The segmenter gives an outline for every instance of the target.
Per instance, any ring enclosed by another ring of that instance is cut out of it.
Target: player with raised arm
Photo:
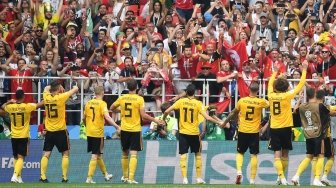
[[[139,183],[135,181],[134,178],[137,165],[137,152],[143,150],[142,140],[141,133],[141,118],[149,120],[161,125],[164,124],[164,121],[156,119],[152,117],[145,113],[144,104],[144,98],[136,94],[137,84],[136,80],[132,79],[127,82],[127,86],[129,93],[121,96],[112,104],[110,110],[115,111],[120,106],[121,120],[121,128],[120,135],[122,151],[122,155],[121,162],[123,174],[121,179],[123,183],[136,184]],[[128,158],[130,154],[130,159]]]
[[[257,171],[258,162],[257,155],[259,152],[259,136],[260,126],[262,118],[262,109],[269,107],[269,103],[266,99],[258,98],[259,84],[255,82],[252,82],[249,87],[250,93],[248,97],[241,98],[238,102],[236,107],[228,116],[224,122],[225,125],[234,117],[239,113],[239,120],[238,137],[237,146],[236,165],[237,171],[236,184],[241,184],[243,178],[242,175],[242,168],[244,156],[244,153],[249,149],[251,156],[251,165],[250,184],[255,184],[255,179]]]
[[[6,103],[2,105],[2,109],[9,113],[10,118],[11,122],[11,129],[12,133],[11,137],[12,147],[14,159],[14,172],[10,182],[17,183],[23,183],[21,175],[25,157],[28,155],[29,148],[30,126],[30,122],[31,112],[43,106],[43,102],[37,104],[33,103],[24,103],[24,90],[17,90],[15,94],[17,100],[11,100]]]
[[[224,121],[219,121],[209,116],[206,112],[206,110],[202,103],[194,97],[196,88],[193,84],[189,84],[186,89],[186,97],[178,100],[170,107],[165,111],[162,119],[165,120],[169,113],[173,110],[179,110],[180,114],[179,123],[179,146],[180,162],[180,166],[183,178],[183,184],[188,184],[187,173],[187,154],[190,147],[192,153],[195,153],[196,180],[196,184],[205,184],[205,182],[202,178],[202,159],[201,152],[202,150],[201,145],[201,141],[199,127],[199,115],[201,115],[208,120],[220,125],[222,127],[224,127]]]
[[[67,128],[66,127],[65,115],[66,111],[66,102],[69,98],[69,97],[78,92],[78,87],[74,86],[70,91],[63,93],[64,89],[63,88],[58,81],[53,81],[49,86],[45,87],[43,94],[44,105],[46,110],[45,125],[46,132],[43,149],[44,153],[41,160],[41,173],[40,182],[45,183],[49,182],[46,175],[47,168],[49,159],[52,151],[55,145],[57,147],[58,151],[62,153],[62,183],[67,183],[68,181],[67,175],[68,171],[69,161],[69,154],[70,146]]]
[[[289,83],[287,79],[282,77],[275,79],[275,78],[278,73],[278,67],[275,66],[273,73],[269,81],[268,86],[268,98],[270,105],[270,137],[269,144],[268,148],[274,151],[274,165],[276,169],[278,176],[278,184],[288,185],[287,181],[285,177],[285,172],[288,166],[288,156],[289,150],[292,150],[291,129],[293,126],[293,120],[291,106],[291,101],[301,90],[305,84],[308,62],[305,60],[302,64],[303,69],[300,81],[298,85],[292,90],[288,91],[289,87]]]
[[[104,93],[104,88],[101,86],[97,86],[94,90],[95,98],[87,102],[85,106],[84,115],[84,121],[86,126],[87,142],[87,151],[92,153],[91,159],[89,165],[88,175],[86,183],[96,183],[92,180],[97,164],[99,166],[103,174],[106,181],[110,181],[113,175],[108,173],[102,157],[104,144],[104,130],[105,120],[111,125],[115,127],[117,132],[120,132],[120,128],[114,121],[110,116],[108,110],[107,105],[105,101],[103,101]]]

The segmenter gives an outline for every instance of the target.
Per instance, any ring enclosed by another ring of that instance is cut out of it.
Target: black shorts
[[[99,138],[97,137],[93,137],[87,136],[87,152],[91,152],[93,154],[103,154],[104,140],[104,138],[103,137]]]
[[[197,153],[201,152],[201,137],[200,139],[199,135],[188,135],[180,133],[179,136],[179,154],[183,154],[188,153],[189,148],[190,146],[191,153]]]
[[[27,156],[29,152],[28,153],[29,145],[29,138],[11,138],[12,147],[13,153],[13,155],[16,159],[17,155],[26,156]]]
[[[52,151],[54,146],[56,146],[59,152],[63,152],[69,150],[70,150],[70,144],[69,140],[68,131],[67,130],[63,130],[61,131],[57,131],[53,132],[47,131],[45,137],[43,151]]]
[[[142,141],[141,132],[137,132],[121,131],[120,134],[121,146],[123,151],[129,150],[138,151],[142,151],[143,149],[143,145]]]
[[[324,153],[325,157],[330,158],[328,157],[333,157],[334,155],[334,147],[333,142],[331,137],[327,137],[325,138],[324,139]]]
[[[316,138],[314,138],[306,139],[306,152],[307,150],[306,154],[309,154],[314,156],[318,156],[319,154],[323,154],[324,152],[323,139],[320,137]]]
[[[283,128],[273,129],[271,127],[270,132],[270,138],[269,142],[268,149],[274,151],[279,151],[283,149],[286,150],[292,150],[292,142],[291,138],[292,132],[291,127],[287,127]]]
[[[259,152],[259,133],[246,133],[238,132],[238,133],[237,152],[243,154],[247,151],[248,147],[249,148],[250,154],[258,154]]]

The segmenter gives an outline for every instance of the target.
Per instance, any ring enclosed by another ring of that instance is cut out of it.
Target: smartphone
[[[149,51],[156,52],[160,51],[159,50],[158,48],[154,47],[155,48],[150,48]]]
[[[233,14],[233,22],[236,22],[237,20],[237,14]]]

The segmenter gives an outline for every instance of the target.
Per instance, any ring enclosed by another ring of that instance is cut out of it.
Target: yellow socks
[[[187,154],[182,154],[180,157],[180,165],[181,171],[183,178],[186,178],[187,176]]]
[[[328,176],[328,175],[332,168],[334,163],[334,158],[332,157],[333,158],[328,158],[328,159],[325,165],[324,170],[324,176]]]
[[[48,164],[48,160],[50,160],[45,156],[43,156],[41,160],[41,179],[44,179],[42,180],[46,179],[46,173]]]
[[[88,177],[88,178],[92,178],[95,172],[96,167],[97,163],[97,159],[91,159],[89,164]]]
[[[324,163],[324,156],[319,157],[321,156],[319,156],[316,163],[315,175],[315,179],[320,179],[320,176],[322,172]]]
[[[274,168],[275,167],[278,174],[278,177],[279,175],[281,179],[285,178],[284,174],[283,169],[282,163],[280,158],[275,158],[274,164]]]
[[[202,160],[201,153],[199,153],[195,155],[196,160],[195,164],[196,170],[196,177],[198,178],[202,178]]]
[[[62,157],[62,175],[64,180],[67,180],[68,169],[69,165],[69,157],[65,155]]]
[[[14,170],[14,174],[16,177],[20,176],[23,166],[23,158],[18,158],[15,163]]]
[[[317,159],[315,156],[312,160],[311,165],[312,163],[312,172],[315,176],[316,165]]]
[[[258,161],[257,155],[251,155],[251,174],[250,178],[251,180],[255,180],[256,174],[257,173]]]
[[[283,171],[285,174],[288,166],[288,158],[281,158],[281,162],[283,167]]]
[[[242,167],[243,163],[244,155],[240,153],[237,153],[236,156],[236,164],[237,174],[242,174]]]
[[[134,177],[137,165],[137,155],[132,155],[130,156],[129,169],[129,178],[130,180],[134,180]]]
[[[122,169],[123,175],[124,178],[128,178],[129,168],[129,163],[128,156],[126,155],[122,155],[121,162]]]
[[[308,166],[312,160],[311,158],[305,157],[305,158],[300,164],[297,170],[296,175],[296,176],[300,176],[303,172]]]
[[[97,160],[98,165],[100,168],[101,172],[105,175],[107,174],[107,170],[105,165],[103,159],[99,157]]]

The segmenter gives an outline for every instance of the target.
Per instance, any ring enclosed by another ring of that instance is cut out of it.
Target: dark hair
[[[25,65],[27,63],[25,59],[21,58],[20,57],[17,61],[17,63],[20,61],[24,61]]]
[[[308,100],[314,98],[315,96],[315,89],[310,87],[309,86],[306,90],[306,93]]]
[[[250,86],[249,87],[250,92],[253,93],[257,93],[259,90],[259,84],[256,82],[251,82]]]
[[[277,79],[276,79],[274,83],[274,87],[277,91],[282,92],[286,92],[288,90],[289,84],[288,80],[284,78],[279,78]]]
[[[296,30],[291,28],[292,29],[289,29],[287,33],[289,33],[291,31],[295,32],[296,36],[297,35],[297,31]]]
[[[16,91],[15,95],[17,100],[20,100],[24,98],[24,91],[20,89]]]
[[[166,103],[162,103],[160,109],[161,107],[161,112],[163,113],[172,105],[168,102],[164,102]]]
[[[316,93],[316,98],[320,100],[324,100],[325,95],[325,91],[323,90],[317,90]]]
[[[159,44],[163,44],[163,41],[161,40],[156,40],[155,43],[155,45]]]
[[[189,44],[186,44],[182,47],[183,49],[184,52],[186,48],[191,48],[193,47]]]
[[[127,56],[124,58],[124,62],[128,59],[132,61],[133,64],[133,60],[132,56]]]
[[[195,85],[191,84],[189,84],[186,89],[186,92],[187,96],[194,96],[196,89]]]
[[[52,81],[50,85],[50,92],[54,92],[58,91],[60,84],[58,81]]]
[[[160,7],[160,11],[159,9],[160,13],[162,13],[162,9],[163,7],[161,2],[160,1],[156,1],[153,3],[153,7],[152,7],[154,11],[155,4],[158,3],[159,3]]]
[[[132,79],[132,80],[127,81],[127,87],[129,91],[135,91],[137,88],[137,84],[136,80]]]

